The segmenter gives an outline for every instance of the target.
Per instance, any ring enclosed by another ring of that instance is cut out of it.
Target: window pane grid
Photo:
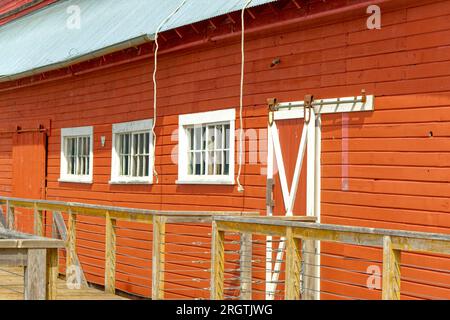
[[[150,171],[150,132],[134,132],[132,133],[125,133],[117,134],[118,147],[117,145],[119,160],[119,176],[126,177],[149,177]]]
[[[65,150],[65,154],[67,162],[67,175],[84,176],[88,176],[90,173],[90,136],[80,136],[78,137],[66,137],[65,140],[66,149]]]
[[[187,171],[188,175],[203,176],[220,176],[229,175],[230,139],[230,123],[224,123],[222,124],[207,124],[185,127],[188,142],[187,159]]]

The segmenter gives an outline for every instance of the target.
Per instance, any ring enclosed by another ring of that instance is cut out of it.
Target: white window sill
[[[88,178],[70,177],[64,177],[58,179],[58,182],[65,183],[70,183],[87,184],[92,184],[93,182],[92,178]]]
[[[199,180],[193,179],[178,179],[176,182],[177,185],[234,185],[235,183],[233,179],[197,179]]]
[[[136,180],[128,179],[120,180],[122,179],[117,179],[115,180],[110,180],[109,183],[111,185],[149,185],[153,184],[152,180]]]

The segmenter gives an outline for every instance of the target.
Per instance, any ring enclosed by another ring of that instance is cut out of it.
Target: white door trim
[[[305,151],[307,152],[307,160],[306,216],[316,216],[316,221],[320,224],[321,184],[321,114],[369,111],[374,111],[374,95],[364,96],[318,100],[314,100],[314,107],[308,109],[310,113],[310,121],[304,125],[300,142],[292,184],[290,188],[288,186],[280,140],[276,121],[305,118],[305,105],[303,101],[278,104],[282,109],[273,113],[273,123],[268,126],[268,144],[267,179],[273,181],[274,173],[274,160],[277,164],[286,216],[292,216],[294,203],[296,198]],[[277,256],[274,264],[272,260],[273,246],[272,237],[267,237],[266,252],[266,299],[270,300],[274,299],[284,254],[285,244],[283,237],[276,250]],[[316,299],[320,299],[320,241],[315,243],[314,262],[314,289],[312,296]],[[273,216],[272,207],[268,203],[267,208],[267,216]]]

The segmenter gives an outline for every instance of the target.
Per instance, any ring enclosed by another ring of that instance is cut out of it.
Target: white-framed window
[[[60,174],[60,182],[92,183],[93,173],[93,126],[88,127],[68,128],[61,129],[61,151]]]
[[[178,162],[178,184],[234,184],[235,120],[235,109],[227,109],[216,111],[183,115],[179,115],[179,139]]]
[[[151,184],[153,181],[153,165],[152,161],[153,143],[152,132],[153,120],[150,119],[117,124],[113,124],[112,155],[111,177],[110,184]]]

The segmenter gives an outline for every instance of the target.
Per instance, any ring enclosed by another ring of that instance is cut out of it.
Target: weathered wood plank
[[[55,211],[54,213],[53,211],[53,220],[56,227],[56,231],[60,236],[62,240],[66,241],[67,237],[67,229],[62,215],[61,212],[59,212]]]
[[[0,266],[5,267],[9,267],[26,266],[27,264],[27,249],[8,249],[0,248]]]
[[[390,236],[386,236],[383,240],[383,264],[382,287],[382,300],[400,300],[400,292],[401,276],[400,272],[401,258],[401,251],[394,249],[392,243]]]
[[[57,233],[61,236],[61,239],[65,241],[67,246],[67,230],[65,222],[61,212],[57,211],[53,212],[53,220],[55,224]],[[79,261],[79,259],[77,253],[75,252],[72,257],[74,259],[73,262],[77,266],[80,273],[81,280],[84,287],[87,287],[88,285],[87,281],[85,277],[84,272]]]
[[[77,282],[81,280],[77,277],[81,275],[80,269],[79,262],[77,258],[76,247],[76,224],[77,216],[70,211],[68,213],[67,235],[66,244],[66,277],[70,278],[69,282],[71,281],[75,281]],[[73,285],[81,285],[81,283],[73,283]]]
[[[6,220],[3,212],[3,209],[0,205],[0,227],[6,228],[7,226]]]
[[[303,254],[303,261],[302,284],[302,300],[315,300],[317,295],[316,280],[317,271],[316,260],[316,245],[314,240],[304,240],[302,244]]]
[[[316,222],[317,218],[312,216],[260,216],[262,217],[257,217],[259,218],[270,221],[291,221],[310,222]]]
[[[208,218],[216,216],[258,216],[259,212],[229,211],[162,211],[131,208],[110,206],[105,206],[72,202],[68,202],[45,200],[33,200],[16,198],[0,197],[0,203],[9,203],[12,207],[31,208],[36,208],[40,210],[67,212],[71,211],[74,214],[80,214],[98,217],[105,217],[106,212],[109,212],[111,218],[118,220],[132,222],[152,223],[154,215],[167,216],[182,222],[185,217],[189,220],[194,217],[200,218],[204,217]]]
[[[43,212],[42,210],[38,210],[36,206],[35,205],[34,212],[34,234],[38,236],[44,236],[44,220]]]
[[[225,232],[219,229],[215,221],[212,224],[212,238],[211,261],[211,300],[224,300],[224,258],[224,254]]]
[[[254,234],[266,235],[273,236],[285,236],[285,226],[274,226],[269,224],[249,223],[242,223],[233,221],[229,221],[215,220],[215,223],[220,230],[231,232],[246,233],[246,232]]]
[[[165,217],[159,216],[154,216],[153,225],[153,233],[152,272],[152,300],[160,300],[164,299],[164,275],[165,253],[165,228],[166,224]]]
[[[241,285],[240,292],[241,292],[240,299],[243,300],[252,300],[252,233],[241,233],[240,236],[241,247],[240,248],[240,287]]]
[[[0,288],[0,300],[22,300],[24,297],[24,271],[23,267],[0,267],[0,281],[2,285]],[[126,300],[126,299],[116,295],[107,294],[103,291],[94,288],[84,287],[78,290],[68,289],[66,282],[62,279],[56,279],[56,299],[59,300]]]
[[[450,235],[442,234],[407,231],[357,227],[311,223],[292,221],[276,221],[258,218],[218,217],[214,219],[221,230],[237,232],[250,232],[258,234],[273,235],[283,236],[286,227],[293,227],[294,236],[306,240],[313,240],[352,244],[357,245],[383,247],[383,236],[390,236],[394,248],[400,250],[418,252],[431,253],[450,254]]]
[[[57,296],[57,282],[59,273],[58,258],[58,249],[47,249],[47,254],[46,277],[46,284],[47,288],[46,293],[46,300],[56,300]]]
[[[7,212],[7,225],[8,229],[13,230],[15,230],[15,210],[13,206],[12,208],[10,201],[8,201],[6,202]]]
[[[0,248],[24,248],[24,249],[28,248],[32,249],[45,248],[64,248],[64,242],[59,240],[53,239],[46,239],[44,238],[40,239],[30,238],[32,239],[22,238],[17,238],[13,237],[10,239],[4,239],[0,240]]]
[[[25,300],[46,300],[46,294],[47,285],[46,276],[47,272],[46,263],[46,257],[47,249],[28,249],[28,257],[27,266],[24,273],[25,278],[24,282],[25,286],[24,291],[25,291],[24,296]]]
[[[300,294],[301,284],[300,280],[301,270],[301,240],[294,237],[291,226],[286,229],[286,273],[285,296],[286,300],[300,300]]]
[[[115,294],[116,270],[116,220],[111,218],[108,212],[106,215],[106,228],[105,258],[105,293]]]

